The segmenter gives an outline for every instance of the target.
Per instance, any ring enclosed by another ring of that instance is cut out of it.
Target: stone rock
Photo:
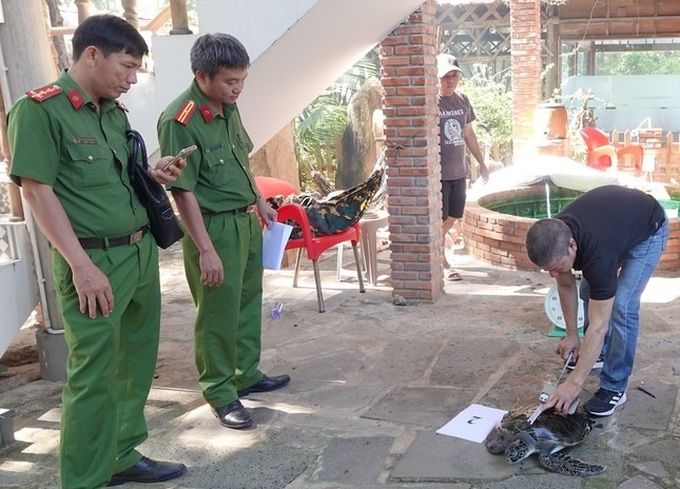
[[[382,108],[383,88],[381,82],[376,78],[369,78],[352,97],[348,106],[348,114],[349,124],[342,138],[336,177],[336,189],[344,189],[352,187],[366,180],[370,174],[383,148],[384,135],[382,131]]]

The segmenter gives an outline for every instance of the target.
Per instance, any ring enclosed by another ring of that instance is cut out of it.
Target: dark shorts
[[[455,180],[442,180],[443,221],[449,217],[452,217],[458,219],[463,217],[466,197],[466,178],[462,178]]]

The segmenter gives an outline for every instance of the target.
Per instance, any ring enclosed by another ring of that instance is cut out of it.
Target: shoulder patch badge
[[[73,89],[67,96],[68,96],[69,100],[74,108],[74,109],[78,110],[81,108],[84,103],[84,101],[82,97],[77,89]]]
[[[192,100],[187,100],[180,108],[174,117],[175,120],[184,125],[188,123],[196,108],[197,104]]]
[[[26,94],[29,97],[37,101],[37,102],[41,102],[54,96],[62,92],[61,86],[53,85],[48,85],[43,87],[28,91]]]
[[[211,109],[207,103],[201,107],[201,114],[203,118],[206,123],[210,122],[214,117],[213,113]]]

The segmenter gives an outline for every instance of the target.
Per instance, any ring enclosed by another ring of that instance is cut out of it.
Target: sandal
[[[446,279],[450,281],[460,281],[463,279],[462,275],[458,272],[454,270],[449,270],[446,275]]]

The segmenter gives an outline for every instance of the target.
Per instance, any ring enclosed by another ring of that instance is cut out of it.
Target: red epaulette
[[[173,119],[184,125],[186,125],[190,119],[196,109],[197,105],[193,100],[187,100],[180,108],[176,114]]]
[[[31,98],[38,102],[41,102],[54,96],[62,92],[62,90],[59,86],[52,84],[26,92],[26,95]]]

